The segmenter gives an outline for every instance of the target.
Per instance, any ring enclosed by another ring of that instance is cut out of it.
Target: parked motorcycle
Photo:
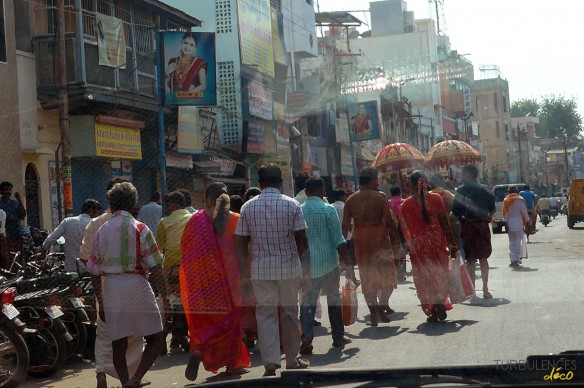
[[[8,288],[2,292],[1,302],[0,327],[0,388],[13,388],[18,386],[25,380],[30,361],[29,351],[24,337],[37,335],[36,330],[27,329],[26,326],[18,317],[20,313],[17,308],[12,305],[15,293],[14,289]]]

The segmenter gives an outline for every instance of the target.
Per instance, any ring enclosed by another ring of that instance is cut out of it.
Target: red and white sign
[[[249,106],[249,110],[251,115],[267,120],[273,120],[273,112],[272,95],[271,91],[267,90],[261,84],[254,82],[250,82],[248,86]]]

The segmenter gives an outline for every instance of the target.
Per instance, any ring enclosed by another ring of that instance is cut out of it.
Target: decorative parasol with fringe
[[[457,140],[447,140],[433,146],[429,151],[426,157],[426,166],[432,168],[442,168],[452,166],[461,166],[467,164],[473,164],[481,162],[481,154],[472,146],[465,142]]]
[[[394,143],[386,146],[378,153],[373,162],[372,166],[379,169],[388,170],[399,170],[407,168],[424,166],[423,165],[425,159],[422,153],[417,149],[411,145],[406,143]]]

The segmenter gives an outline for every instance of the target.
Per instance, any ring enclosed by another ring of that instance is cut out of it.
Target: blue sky
[[[457,49],[462,54],[472,54],[466,57],[471,60],[477,69],[481,65],[495,64],[499,66],[503,75],[509,82],[512,101],[521,98],[534,98],[547,94],[561,94],[578,99],[580,112],[584,117],[584,97],[580,97],[584,92],[584,34],[582,30],[584,10],[584,0],[444,0],[445,33],[450,36],[453,49]],[[342,10],[364,10],[369,8],[369,0],[315,0],[321,11]],[[414,11],[416,18],[427,18],[432,16],[429,0],[408,0],[408,10]],[[370,20],[369,15],[362,13],[354,14],[363,21]]]

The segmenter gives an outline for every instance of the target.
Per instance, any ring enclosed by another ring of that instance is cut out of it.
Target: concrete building
[[[518,176],[518,163],[513,154],[511,133],[511,125],[509,91],[508,81],[500,77],[475,80],[471,89],[471,101],[474,120],[478,123],[478,129],[480,140],[482,144],[482,152],[485,157],[485,161],[483,165],[483,175],[490,184],[517,182]]]
[[[22,121],[19,106],[18,69],[18,59],[16,43],[16,28],[15,17],[18,11],[13,0],[3,0],[0,5],[1,28],[0,35],[0,88],[2,92],[2,104],[0,104],[0,138],[1,142],[0,149],[0,162],[3,167],[0,180],[13,182],[14,190],[22,193],[24,199],[24,182],[22,173],[21,148],[21,133],[27,130],[25,117]]]

